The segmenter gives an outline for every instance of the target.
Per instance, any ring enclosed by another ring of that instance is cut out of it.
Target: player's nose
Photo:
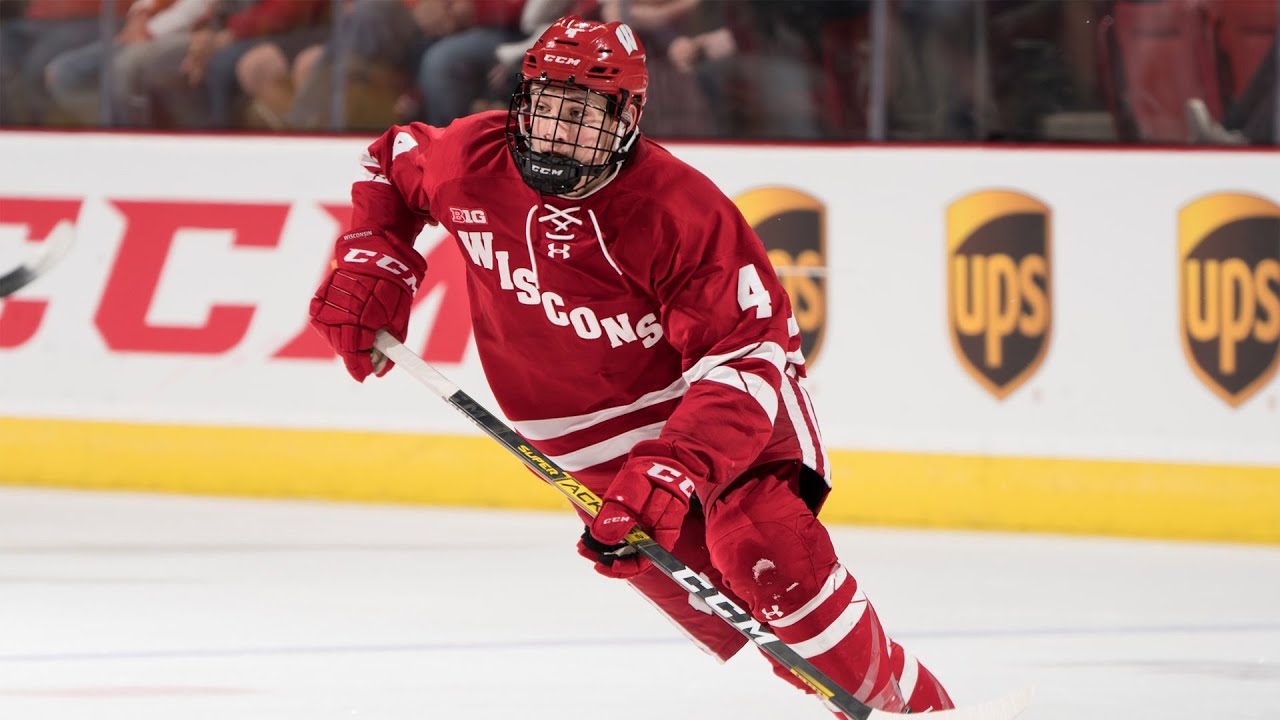
[[[534,129],[534,135],[538,138],[549,141],[563,141],[565,138],[565,131],[562,123],[559,122],[557,118],[547,117],[540,117],[535,120]]]
[[[563,124],[553,119],[540,119],[535,122],[532,133],[536,150],[540,152],[549,152],[558,143],[563,143],[567,140]]]

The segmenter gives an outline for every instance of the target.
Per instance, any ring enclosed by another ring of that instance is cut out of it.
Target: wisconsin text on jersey
[[[541,305],[549,322],[557,326],[570,328],[583,340],[607,339],[611,347],[639,341],[646,348],[653,347],[664,335],[656,311],[648,312],[633,322],[628,312],[602,316],[589,306],[569,307],[561,293],[551,290],[541,290],[533,239],[541,229],[547,258],[570,260],[571,241],[584,239],[574,231],[582,228],[581,207],[557,208],[545,202],[540,209],[536,204],[529,209],[527,217],[528,256],[529,266],[512,269],[511,252],[504,250],[494,251],[494,232],[458,230],[456,234],[474,265],[499,273],[501,289],[515,292],[516,299],[524,305]],[[587,211],[600,252],[617,275],[623,274],[609,255],[593,211]],[[484,211],[479,210],[480,217],[485,218]]]

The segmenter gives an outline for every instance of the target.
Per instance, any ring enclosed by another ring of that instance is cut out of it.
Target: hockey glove
[[[618,546],[635,525],[644,530],[662,547],[671,550],[677,539],[696,486],[693,475],[680,463],[672,458],[669,443],[651,440],[639,443],[633,448],[631,454],[602,497],[603,502],[600,510],[590,527],[590,536],[602,546]],[[610,572],[602,571],[598,563],[597,570],[612,577],[624,577],[623,573],[637,574],[645,568],[640,558],[615,557],[615,561],[605,566]]]
[[[372,350],[376,331],[384,328],[400,342],[405,340],[413,296],[426,270],[425,259],[408,246],[368,232],[354,232],[343,236],[336,244],[332,270],[317,291],[310,304],[311,324],[341,356],[350,375],[360,383],[372,373],[382,377],[394,364]]]
[[[606,577],[617,579],[626,579],[636,576],[648,568],[649,564],[643,561],[636,548],[625,542],[609,545],[604,544],[592,537],[590,527],[585,527],[577,545],[577,551],[580,556],[593,562],[596,572]]]

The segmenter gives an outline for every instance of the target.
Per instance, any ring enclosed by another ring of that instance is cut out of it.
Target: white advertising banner
[[[703,171],[740,205],[771,249],[796,303],[812,362],[810,385],[828,444],[840,449],[1280,466],[1280,383],[1274,379],[1280,342],[1280,153],[1054,149],[675,146],[673,151]],[[30,255],[58,219],[73,219],[78,230],[74,250],[49,274],[0,305],[0,416],[181,424],[449,433],[471,432],[455,413],[397,374],[358,386],[306,326],[306,306],[348,212],[348,192],[365,139],[0,133],[0,268],[11,268]],[[469,336],[462,257],[442,230],[428,228],[418,242],[431,264],[408,342],[476,398],[491,405]]]

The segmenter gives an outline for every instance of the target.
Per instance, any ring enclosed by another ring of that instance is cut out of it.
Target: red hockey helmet
[[[506,129],[509,148],[525,182],[542,193],[565,194],[581,187],[586,181],[615,169],[626,157],[639,133],[637,127],[647,94],[648,77],[645,50],[630,27],[620,22],[600,23],[569,15],[553,23],[526,53],[522,63],[519,86],[513,96]],[[609,122],[596,127],[582,121],[539,114],[538,99],[549,93],[586,95],[586,101],[604,109]],[[556,152],[536,149],[531,127],[536,123],[545,127],[549,121],[557,124]]]
[[[527,80],[549,80],[570,82],[587,89],[612,97],[622,106],[632,102],[642,107],[647,93],[648,78],[645,50],[629,26],[620,22],[603,23],[583,20],[575,16],[567,16],[552,24],[526,53],[521,70],[522,77]]]

